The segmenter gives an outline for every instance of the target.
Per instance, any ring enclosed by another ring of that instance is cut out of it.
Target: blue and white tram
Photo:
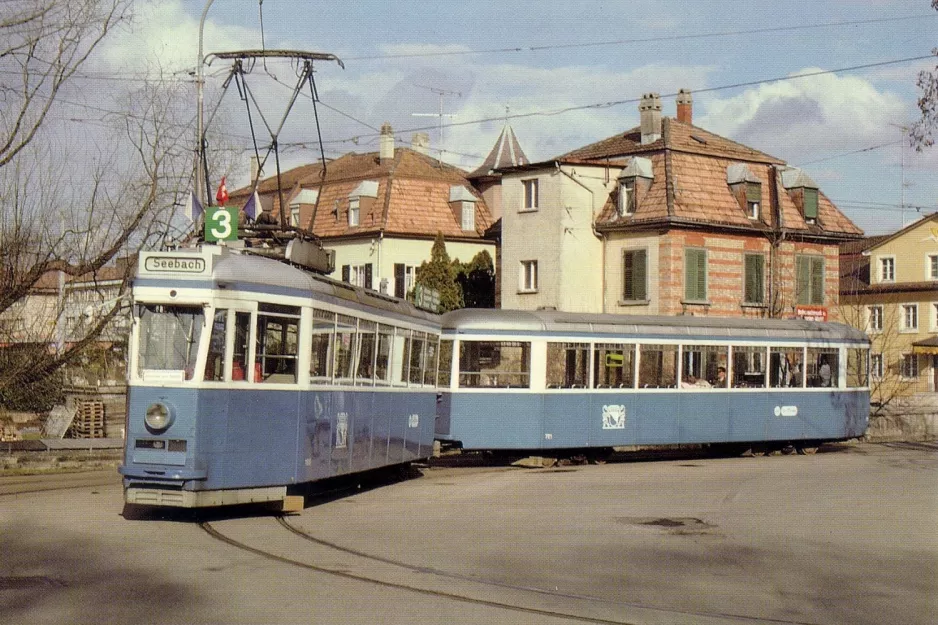
[[[433,451],[439,316],[417,310],[407,303],[323,278],[277,261],[207,245],[200,249],[142,253],[133,289],[134,317],[129,364],[126,442],[122,473],[127,504],[192,507],[286,500],[293,486],[330,477],[429,458]]]
[[[549,312],[459,310],[443,315],[440,386],[443,392],[437,415],[437,439],[465,450],[539,451],[544,456],[564,450],[607,451],[619,446],[695,444],[727,444],[772,450],[792,447],[809,454],[824,442],[860,437],[866,430],[869,411],[868,364],[869,341],[863,333],[842,324],[784,320],[599,315]]]

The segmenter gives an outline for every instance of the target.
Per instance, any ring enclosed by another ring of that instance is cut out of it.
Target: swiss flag
[[[216,194],[216,199],[219,206],[224,206],[229,199],[229,195],[226,186],[226,177],[222,176],[220,184]]]

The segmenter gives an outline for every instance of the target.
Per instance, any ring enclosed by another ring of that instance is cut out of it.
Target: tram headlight
[[[173,420],[173,415],[172,411],[167,405],[157,402],[148,406],[145,415],[145,423],[148,429],[155,432],[166,430],[171,424]]]

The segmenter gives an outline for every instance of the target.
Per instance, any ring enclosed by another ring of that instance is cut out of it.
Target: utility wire
[[[344,57],[346,61],[363,60],[373,60],[476,55],[494,53],[511,53],[610,46],[637,43],[646,43],[701,39],[741,35],[816,29],[844,26],[872,24],[932,18],[937,16],[933,13],[929,14],[882,18],[772,27],[695,34],[623,39],[594,42],[586,42],[524,47],[520,46],[471,50],[462,50],[443,52],[408,53]]]

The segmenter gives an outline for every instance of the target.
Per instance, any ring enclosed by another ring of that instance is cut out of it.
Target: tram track
[[[395,575],[396,582],[375,573],[354,572],[353,563],[328,566],[278,554],[271,550],[255,547],[222,532],[212,522],[204,521],[199,523],[200,528],[215,540],[274,562],[336,577],[446,600],[557,619],[568,619],[580,622],[619,625],[635,625],[646,620],[627,620],[589,612],[601,612],[605,609],[625,609],[655,614],[659,620],[662,616],[673,617],[672,623],[769,623],[779,625],[819,625],[815,622],[750,616],[739,614],[677,610],[598,597],[488,580],[431,567],[414,565],[403,561],[367,553],[318,538],[297,527],[281,515],[276,517],[278,524],[293,535],[326,551],[330,555],[339,554],[361,560],[379,567],[383,566],[424,579],[424,584],[406,581],[406,575]],[[483,594],[493,593],[533,595],[546,604],[566,601],[578,604],[583,610],[550,609],[528,605],[522,600],[482,598]],[[477,588],[460,591],[442,590],[432,586],[437,582],[464,584]]]

